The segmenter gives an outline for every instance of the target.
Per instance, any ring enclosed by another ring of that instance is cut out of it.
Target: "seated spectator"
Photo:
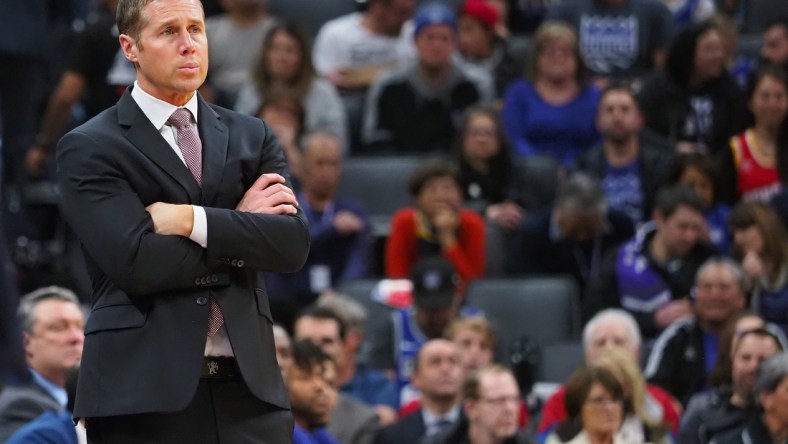
[[[67,289],[56,287],[41,288],[22,297],[19,304],[18,315],[22,325],[23,341],[28,368],[32,377],[30,381],[22,385],[5,387],[0,393],[0,442],[5,442],[13,433],[45,412],[65,412],[69,399],[66,389],[67,374],[79,365],[82,354],[84,338],[84,317],[75,294]]]
[[[325,427],[336,405],[337,392],[333,385],[335,376],[335,368],[330,356],[325,353],[316,345],[308,341],[299,341],[292,344],[293,364],[289,369],[284,380],[291,409],[295,423],[292,444],[339,444],[338,440],[329,434]]]
[[[331,83],[317,75],[311,61],[311,50],[307,38],[295,25],[288,23],[280,23],[272,27],[263,40],[261,50],[256,55],[258,59],[255,66],[250,68],[250,74],[242,87],[234,108],[241,113],[255,114],[270,95],[274,89],[288,89],[300,101],[305,111],[304,120],[304,131],[309,132],[320,130],[331,132],[340,138],[341,146],[347,146],[347,121],[344,108],[336,89]]]
[[[370,85],[384,72],[409,61],[412,49],[409,33],[403,30],[403,24],[411,18],[417,0],[368,0],[364,11],[348,14],[326,22],[321,28],[316,38],[313,54],[314,65],[318,73],[332,82],[335,86],[344,90],[365,89]]]
[[[276,358],[283,377],[286,375],[293,363],[291,338],[285,329],[280,324],[273,324],[273,332],[275,347]]]
[[[599,273],[592,282],[585,297],[585,313],[590,316],[601,308],[620,307],[631,313],[636,318],[641,331],[646,338],[653,338],[676,320],[691,314],[690,292],[698,269],[702,263],[714,254],[714,250],[703,241],[705,226],[704,216],[705,206],[698,196],[690,189],[682,186],[671,186],[660,191],[656,199],[652,223],[644,225],[630,240],[606,256]]]
[[[583,332],[584,357],[586,366],[602,366],[614,372],[625,390],[625,398],[631,404],[634,414],[628,424],[645,424],[651,428],[662,428],[677,432],[679,423],[679,410],[677,401],[669,394],[657,386],[645,382],[638,366],[640,355],[641,337],[635,320],[627,312],[617,309],[608,309],[598,314],[587,323]],[[565,406],[566,386],[562,386],[548,399],[543,407],[541,421],[537,431],[542,436],[549,434],[557,424],[567,419],[567,411]],[[617,356],[612,358],[604,356],[609,351],[618,351]]]
[[[659,188],[665,181],[669,172],[673,158],[670,147],[660,139],[643,135],[643,117],[633,93],[627,88],[622,86],[611,86],[602,92],[596,116],[596,128],[602,136],[601,142],[578,157],[575,168],[599,179],[610,207],[627,214],[635,225],[648,220],[653,210],[653,200]]]
[[[497,343],[497,336],[491,323],[482,316],[473,316],[465,318],[456,319],[448,326],[444,334],[445,338],[455,343],[460,351],[462,367],[465,375],[469,375],[480,368],[492,364]]]
[[[585,83],[583,60],[580,55],[576,33],[566,23],[548,22],[541,25],[533,38],[532,53],[526,68],[526,78],[513,83],[506,91],[502,113],[502,120],[517,156],[545,155],[555,157],[563,166],[570,166],[575,157],[599,140],[599,136],[594,126],[594,119],[601,91]]]
[[[566,274],[573,277],[582,293],[590,278],[599,274],[602,257],[608,251],[633,235],[633,229],[631,221],[625,214],[608,208],[602,188],[598,182],[584,174],[575,174],[559,187],[553,207],[544,209],[530,214],[526,217],[513,244],[513,255],[509,261],[509,272],[514,273],[543,274]]]
[[[716,439],[714,443],[723,444],[776,443],[783,442],[788,436],[788,421],[785,417],[784,392],[788,390],[788,353],[783,352],[776,355],[763,362],[755,379],[753,390],[754,399],[760,414],[753,415],[747,424],[743,429],[731,432]]]
[[[419,350],[413,362],[412,385],[421,392],[422,409],[403,418],[398,422],[381,430],[375,440],[375,444],[391,444],[416,443],[425,438],[430,438],[448,430],[460,420],[460,403],[462,376],[459,351],[453,343],[444,339],[434,339],[425,343]]]
[[[473,108],[467,113],[458,138],[456,156],[459,167],[458,177],[466,204],[473,208],[483,211],[487,219],[499,226],[506,232],[510,232],[519,227],[525,212],[517,198],[517,193],[514,189],[515,173],[507,137],[504,133],[496,111],[489,108]]]
[[[733,254],[740,262],[746,276],[751,285],[750,304],[751,308],[768,322],[776,324],[788,335],[788,234],[782,221],[774,210],[766,204],[753,202],[740,204],[732,210],[729,221],[733,238]]]
[[[301,163],[301,189],[297,196],[300,207],[309,223],[311,242],[310,250],[305,264],[299,272],[286,274],[266,273],[265,278],[274,319],[284,325],[292,325],[293,317],[297,311],[315,301],[320,294],[335,288],[346,281],[365,277],[369,268],[370,252],[369,224],[365,212],[360,204],[337,194],[342,164],[340,141],[330,133],[312,133],[304,139]]]
[[[454,172],[450,167],[437,162],[425,165],[412,175],[409,184],[410,192],[415,202],[415,207],[404,208],[394,214],[391,224],[391,231],[385,246],[385,276],[392,278],[404,278],[410,275],[413,264],[422,258],[433,256],[442,256],[452,264],[464,283],[483,275],[485,262],[485,234],[484,220],[472,210],[461,209],[462,193]]]
[[[758,69],[753,78],[748,93],[748,106],[753,118],[753,125],[743,132],[732,137],[727,148],[719,153],[720,169],[722,175],[733,180],[727,180],[722,190],[723,198],[729,203],[734,203],[739,200],[768,202],[782,189],[781,176],[788,173],[788,159],[785,152],[788,148],[788,133],[785,128],[788,123],[788,75],[783,68],[770,65],[765,65]]]
[[[391,372],[402,391],[399,404],[404,405],[416,396],[409,385],[413,369],[413,362],[422,344],[431,339],[440,338],[447,327],[457,315],[461,296],[458,277],[451,264],[441,258],[427,258],[416,264],[411,275],[413,286],[413,308],[396,310],[373,334],[370,346],[370,366]]]
[[[763,44],[761,48],[760,55],[763,61],[780,66],[788,67],[788,17],[777,17],[770,21],[766,26],[763,33]]]
[[[336,364],[337,374],[337,385],[342,393],[358,400],[378,410],[380,417],[385,421],[384,426],[395,421],[398,404],[398,390],[394,382],[389,379],[381,371],[372,369],[358,363],[356,357],[360,345],[358,331],[350,331],[345,321],[337,312],[337,307],[342,303],[326,302],[325,298],[345,298],[338,295],[330,295],[323,299],[323,306],[309,306],[298,315],[294,325],[294,337],[298,340],[309,340],[321,347],[323,351],[330,355]],[[355,303],[351,300],[345,303]]]
[[[692,307],[694,316],[681,319],[673,323],[659,336],[652,349],[644,373],[648,381],[665,389],[678,399],[685,406],[692,395],[708,388],[708,376],[717,358],[720,336],[725,327],[745,307],[744,278],[743,272],[733,260],[721,256],[710,259],[701,266],[697,273]]]
[[[725,57],[725,67],[737,84],[742,90],[746,89],[750,77],[757,64],[757,60],[754,60],[747,55],[739,51],[739,26],[735,19],[730,15],[723,13],[715,13],[709,20],[719,31],[722,38]]]
[[[576,370],[567,382],[567,393],[565,405],[570,419],[559,424],[553,432],[546,438],[546,444],[560,444],[564,443],[575,444],[597,443],[602,444],[622,444],[626,443],[619,434],[625,413],[623,387],[610,371],[601,367],[589,367]]]
[[[751,330],[746,330],[739,334],[732,348],[729,372],[731,381],[710,391],[693,396],[690,400],[682,422],[679,440],[680,444],[707,444],[717,437],[729,431],[743,427],[756,412],[752,395],[753,385],[759,367],[764,360],[780,352],[782,348],[779,341],[772,333],[762,327]],[[725,345],[721,340],[720,346]]]
[[[232,107],[243,85],[250,80],[254,63],[261,51],[264,38],[276,23],[274,18],[267,14],[267,0],[222,0],[221,5],[226,13],[208,17],[205,22],[210,62],[208,82],[215,103],[225,107]]]
[[[300,181],[302,174],[301,168],[302,156],[299,146],[304,127],[304,115],[305,111],[301,102],[292,91],[279,88],[272,92],[257,112],[257,116],[271,127],[278,140],[287,161],[287,168],[290,173],[296,191],[300,189]]]
[[[498,22],[498,12],[493,5],[484,0],[466,0],[460,8],[458,23],[457,48],[463,66],[469,69],[479,69],[493,76],[496,98],[500,99],[509,84],[521,76],[521,61],[514,60],[508,51],[507,41],[497,35],[495,27]]]
[[[670,183],[683,185],[687,187],[692,188],[705,205],[705,217],[707,230],[702,237],[722,253],[727,253],[729,249],[730,239],[727,220],[731,208],[721,201],[720,191],[721,187],[720,175],[714,160],[705,154],[697,153],[688,153],[677,156],[671,175]]]
[[[492,100],[492,84],[488,74],[483,78],[478,78],[478,71],[464,71],[453,58],[457,37],[457,23],[453,12],[444,4],[435,2],[424,5],[417,12],[414,18],[414,39],[417,53],[415,63],[381,77],[371,86],[367,99],[362,136],[369,153],[379,153],[390,149],[397,153],[449,153],[454,135],[457,130],[458,118],[466,109],[476,104],[490,104]]]
[[[725,55],[719,30],[708,22],[690,26],[678,34],[673,41],[664,70],[657,71],[645,79],[638,98],[645,117],[645,125],[669,140],[678,153],[690,152],[715,153],[723,149],[728,139],[744,129],[744,101],[739,87],[725,69]]]
[[[463,401],[462,405],[465,416],[454,429],[435,437],[429,444],[454,444],[458,443],[479,444],[530,444],[533,440],[518,431],[518,410],[522,400],[516,380],[510,369],[497,365],[486,365],[468,375],[464,383],[462,393]]]
[[[671,14],[662,2],[647,0],[571,0],[573,1],[554,2],[548,10],[546,20],[559,20],[569,23],[578,33],[582,57],[591,72],[600,79],[600,83],[605,83],[610,78],[621,80],[636,79],[651,71],[663,67],[666,54],[666,50],[673,34],[673,27]]]

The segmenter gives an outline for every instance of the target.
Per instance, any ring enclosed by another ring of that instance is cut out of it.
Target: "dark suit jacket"
[[[35,382],[31,381],[25,385],[5,387],[0,394],[0,442],[5,442],[14,432],[32,421],[40,415],[48,411],[60,411],[62,407],[46,390]]]
[[[426,427],[423,418],[421,408],[419,410],[402,418],[397,422],[380,430],[375,439],[374,444],[417,444],[424,436],[426,432]]]
[[[285,174],[286,162],[273,132],[263,121],[199,101],[198,125],[203,148],[202,187],[198,186],[189,171],[130,96],[130,89],[115,105],[66,135],[59,143],[57,161],[63,213],[83,245],[94,290],[91,313],[84,328],[86,335],[74,415],[83,417],[181,411],[193,397],[200,375],[206,338],[210,296],[220,305],[240,371],[252,394],[266,402],[286,409],[288,403],[275,356],[266,286],[256,278],[256,271],[292,272],[298,270],[306,259],[309,243],[308,227],[301,211],[296,216],[247,214],[234,210],[248,188],[264,172]],[[144,208],[157,201],[204,206],[207,219],[207,249],[184,237],[153,234],[152,220]]]

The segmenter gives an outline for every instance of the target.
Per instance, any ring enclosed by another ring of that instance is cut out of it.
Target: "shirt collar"
[[[154,97],[142,89],[136,80],[134,86],[131,92],[132,97],[157,130],[160,131],[175,110],[179,107]],[[198,107],[197,94],[195,93],[183,107],[189,110],[192,114],[196,123],[198,116]]]
[[[424,407],[422,409],[423,418],[426,428],[430,428],[431,426],[435,425],[440,421],[447,420],[455,424],[459,421],[460,411],[460,406],[461,405],[457,404],[450,409],[447,413],[442,416],[440,416],[430,411]]]
[[[35,382],[45,390],[49,394],[64,408],[67,406],[68,399],[68,395],[66,390],[47,379],[35,370],[30,367],[30,371]]]

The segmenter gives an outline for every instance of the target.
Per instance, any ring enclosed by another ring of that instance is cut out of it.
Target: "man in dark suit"
[[[84,335],[84,317],[79,305],[77,297],[71,291],[57,287],[45,287],[26,295],[20,300],[19,315],[23,330],[23,340],[27,363],[31,378],[27,384],[6,387],[0,394],[0,442],[4,442],[17,430],[45,412],[60,412],[65,410],[68,402],[68,395],[66,389],[66,381],[68,373],[79,364],[82,355]]]
[[[63,213],[83,245],[94,290],[91,314],[86,326],[85,352],[77,391],[75,417],[85,418],[89,442],[285,443],[291,440],[293,421],[275,355],[270,310],[265,286],[257,277],[257,271],[293,272],[300,268],[306,259],[310,239],[307,224],[286,179],[286,162],[270,126],[259,120],[207,104],[195,91],[204,83],[209,62],[203,10],[199,0],[120,0],[117,15],[121,49],[136,68],[137,80],[115,105],[65,136],[59,143],[57,161]]]
[[[403,418],[398,422],[381,430],[375,440],[375,444],[418,443],[448,431],[459,422],[461,413],[460,401],[463,372],[461,366],[459,349],[453,342],[443,339],[434,339],[425,343],[420,349],[414,362],[413,384],[420,392],[421,409]]]

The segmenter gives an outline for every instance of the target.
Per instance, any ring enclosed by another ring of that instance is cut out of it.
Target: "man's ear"
[[[22,339],[23,347],[25,351],[26,355],[29,355],[28,349],[30,345],[31,339],[31,337],[29,333],[23,330],[22,335]]]
[[[134,64],[136,64],[138,60],[137,55],[137,47],[136,42],[131,36],[124,34],[119,34],[119,42],[124,55],[128,60]]]

